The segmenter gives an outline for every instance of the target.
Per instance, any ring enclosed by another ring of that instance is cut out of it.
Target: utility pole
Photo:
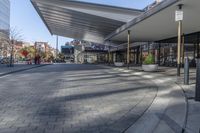
[[[56,60],[58,57],[58,36],[56,36]]]

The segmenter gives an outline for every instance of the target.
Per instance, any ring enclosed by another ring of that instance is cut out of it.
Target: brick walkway
[[[120,72],[93,65],[79,65],[70,64],[66,65],[53,65],[30,70],[25,72],[17,73],[1,78],[0,83],[0,133],[121,133],[131,126],[146,110],[151,104],[157,93],[157,88],[153,83],[146,79],[139,76],[134,76],[127,73]]]

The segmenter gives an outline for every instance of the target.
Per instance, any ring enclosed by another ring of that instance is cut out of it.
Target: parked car
[[[5,57],[1,59],[0,62],[2,64],[9,64],[10,60],[10,57]],[[14,59],[12,61],[14,64]]]
[[[1,59],[1,64],[8,64],[9,62],[9,57],[5,57]]]

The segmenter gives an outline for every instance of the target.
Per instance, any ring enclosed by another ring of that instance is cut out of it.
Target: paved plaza
[[[120,133],[124,132],[134,124],[144,113],[151,105],[157,95],[158,87],[150,80],[139,75],[133,75],[130,73],[121,72],[110,68],[106,68],[101,66],[91,65],[65,64],[57,64],[42,67],[1,77],[0,84],[0,133]]]

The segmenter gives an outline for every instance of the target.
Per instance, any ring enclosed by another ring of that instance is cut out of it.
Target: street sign
[[[183,11],[176,11],[175,14],[175,21],[182,21],[183,19]]]

